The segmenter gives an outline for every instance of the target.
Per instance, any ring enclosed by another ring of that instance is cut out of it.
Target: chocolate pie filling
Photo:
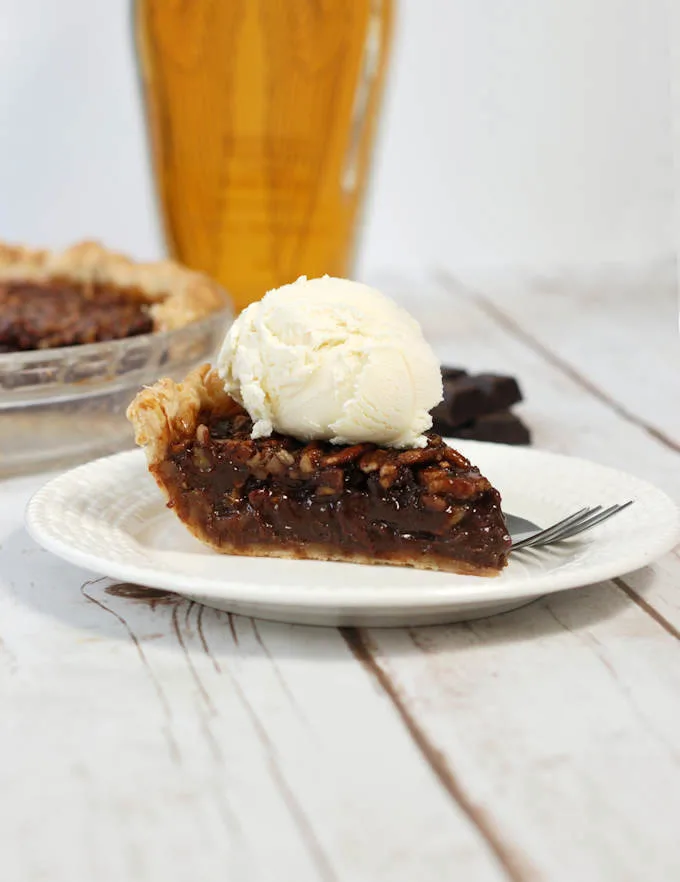
[[[44,283],[17,281],[0,281],[0,352],[24,351],[113,340],[147,333],[153,330],[153,323],[148,311],[148,304],[135,289],[119,288],[110,284],[80,283],[69,280],[56,279]]]
[[[251,441],[252,422],[243,410],[228,418],[201,412],[195,437],[176,443],[162,463],[151,467],[170,494],[170,505],[187,525],[199,524],[212,544],[246,550],[256,546],[285,545],[293,555],[308,544],[384,560],[405,560],[422,557],[461,561],[475,568],[502,569],[511,543],[501,514],[499,494],[463,456],[432,435],[425,449],[393,450],[367,444],[339,447],[323,443],[303,443],[282,435]]]

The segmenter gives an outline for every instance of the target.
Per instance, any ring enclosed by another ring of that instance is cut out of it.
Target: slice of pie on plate
[[[0,353],[35,350],[113,340],[152,332],[173,330],[226,307],[229,301],[224,291],[207,276],[190,270],[172,261],[138,263],[95,242],[82,242],[62,252],[32,249],[0,243]]]
[[[224,384],[208,364],[190,374],[182,384],[165,379],[139,393],[127,412],[135,428],[137,443],[145,448],[149,469],[178,517],[198,539],[225,554],[397,565],[485,576],[497,575],[507,563],[510,541],[501,510],[499,493],[466,458],[432,434],[425,448],[401,450],[368,443],[340,446],[322,442],[305,442],[279,434],[252,440],[252,418],[224,390]]]

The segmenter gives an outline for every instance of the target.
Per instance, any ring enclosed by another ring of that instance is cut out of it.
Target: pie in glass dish
[[[228,306],[227,294],[205,275],[192,271],[172,261],[138,263],[95,242],[81,242],[60,253],[0,243],[0,353],[40,350],[114,340],[160,331],[174,330]]]
[[[253,421],[246,410],[226,392],[224,382],[215,369],[206,364],[189,375],[182,384],[165,379],[140,392],[127,410],[138,442],[145,450],[150,471],[176,515],[197,538],[219,552],[227,554],[406,566],[482,576],[496,576],[507,563],[510,541],[501,510],[499,493],[476,467],[436,435],[427,435],[424,446],[401,449],[369,442],[346,444],[304,440],[274,431],[267,437],[253,437]]]

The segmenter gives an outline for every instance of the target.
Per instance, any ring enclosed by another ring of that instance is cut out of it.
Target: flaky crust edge
[[[206,409],[226,415],[239,406],[224,391],[223,383],[208,363],[192,371],[180,384],[168,378],[159,380],[151,386],[143,388],[127,408],[127,417],[134,427],[136,444],[144,448],[149,466],[156,465],[163,461],[169,448],[172,444],[193,436],[197,429],[199,412]]]
[[[225,291],[214,281],[204,274],[191,270],[172,260],[145,263],[137,262],[122,254],[111,251],[96,241],[83,241],[60,252],[43,249],[36,249],[0,242],[0,281],[30,281],[43,282],[53,278],[66,278],[81,282],[106,283],[137,289],[144,301],[152,304],[149,311],[156,331],[169,331],[183,326],[228,306],[229,299]]]

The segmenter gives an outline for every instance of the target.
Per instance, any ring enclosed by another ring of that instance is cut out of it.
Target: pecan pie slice
[[[425,448],[402,450],[378,447],[371,443],[339,446],[318,442],[307,443],[281,435],[251,440],[252,421],[244,409],[225,393],[218,376],[207,365],[190,374],[181,385],[165,379],[139,393],[127,412],[135,427],[137,443],[145,448],[150,470],[175,513],[195,536],[221,553],[399,565],[477,575],[496,575],[506,565],[510,542],[501,511],[499,494],[468,460],[433,434]]]
[[[142,264],[112,252],[95,242],[82,242],[61,253],[0,244],[0,353],[75,345],[123,338],[156,331],[172,330],[225,307],[227,296],[218,285],[208,278],[170,261]]]

